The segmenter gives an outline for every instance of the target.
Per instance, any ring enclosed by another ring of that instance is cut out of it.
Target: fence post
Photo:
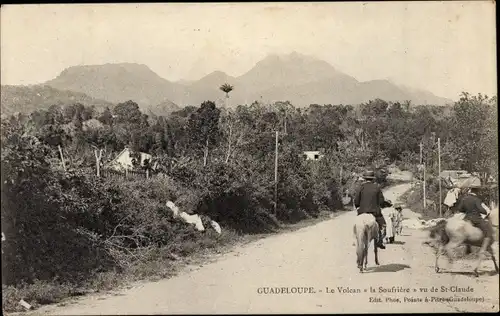
[[[64,158],[62,150],[60,145],[58,145],[58,149],[59,151],[62,164],[64,170],[66,173],[66,167]]]

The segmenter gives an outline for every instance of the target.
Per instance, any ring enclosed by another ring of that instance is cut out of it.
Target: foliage
[[[131,268],[165,252],[183,256],[218,243],[222,237],[209,230],[202,233],[173,217],[165,202],[171,199],[184,212],[201,214],[206,225],[209,218],[217,221],[223,229],[244,234],[274,231],[283,224],[318,216],[321,211],[334,212],[343,208],[340,195],[347,189],[352,195],[358,175],[368,168],[376,170],[383,180],[382,169],[394,162],[403,169],[417,172],[421,142],[429,180],[428,199],[436,199],[434,178],[437,174],[437,137],[441,140],[441,168],[462,168],[498,178],[496,98],[464,94],[452,108],[410,105],[376,99],[359,106],[343,105],[312,105],[306,109],[296,108],[288,102],[269,104],[255,103],[220,110],[211,100],[196,106],[188,106],[165,117],[144,115],[133,100],[97,112],[90,106],[80,104],[54,105],[27,115],[18,115],[2,119],[2,230],[8,238],[2,245],[4,283],[16,284],[58,278],[58,282],[83,280],[96,271]],[[104,149],[104,164],[118,154],[125,146],[130,146],[133,152],[145,152],[154,155],[146,167],[155,174],[152,178],[134,181],[98,179],[86,170],[95,168],[94,149]],[[323,157],[317,161],[306,161],[301,153],[308,150],[319,150]],[[278,131],[278,162],[276,187],[275,183],[276,133]],[[67,173],[60,168],[59,145],[66,161]],[[409,203],[421,205],[421,195],[415,193]]]
[[[226,92],[226,96],[228,96],[229,92],[231,92],[234,88],[233,86],[226,83],[220,86],[220,90],[222,90],[225,94]]]

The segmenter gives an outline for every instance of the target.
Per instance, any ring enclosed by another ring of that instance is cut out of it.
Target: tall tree
[[[110,125],[112,124],[112,120],[113,118],[110,110],[109,107],[106,107],[106,108],[103,112],[99,117],[98,120],[102,123],[106,125]]]
[[[454,104],[451,120],[452,137],[458,151],[460,157],[464,163],[464,167],[470,172],[482,172],[485,179],[496,168],[490,163],[493,161],[498,161],[498,135],[496,128],[498,124],[495,120],[496,116],[497,106],[496,98],[490,98],[481,94],[474,96],[464,92],[458,102]]]
[[[142,120],[142,113],[140,112],[138,104],[130,100],[123,103],[119,103],[113,110],[113,112],[116,116],[116,121],[119,123],[136,124],[140,124]]]
[[[235,88],[233,86],[228,84],[229,83],[223,83],[225,84],[221,85],[219,89],[223,91],[226,95],[226,98],[225,107],[228,108],[229,93]]]
[[[190,117],[188,123],[188,131],[191,143],[196,149],[201,149],[203,152],[203,158],[204,166],[207,166],[208,160],[209,148],[217,143],[219,136],[219,124],[220,110],[216,108],[215,102],[210,101],[204,101],[201,105]]]

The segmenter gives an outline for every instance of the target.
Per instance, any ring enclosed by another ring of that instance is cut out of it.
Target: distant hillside
[[[127,63],[69,67],[56,78],[45,83],[56,88],[81,92],[93,97],[116,103],[133,99],[144,111],[164,103],[173,103],[181,107],[189,105],[197,106],[207,99],[224,105],[224,93],[218,89],[224,82],[234,86],[234,90],[230,93],[229,105],[249,104],[256,100],[266,102],[286,100],[297,106],[305,107],[311,104],[357,104],[378,98],[390,101],[404,101],[409,100],[414,104],[429,104],[444,105],[453,101],[435,95],[430,92],[408,88],[385,80],[376,80],[361,82],[337,69],[325,61],[293,52],[287,55],[271,55],[258,62],[252,69],[238,77],[232,77],[220,71],[216,71],[198,80],[171,82],[159,76],[145,65]]]
[[[228,75],[223,72],[219,71],[215,71],[200,79],[196,81],[192,82],[188,85],[187,94],[189,99],[188,103],[191,105],[197,105],[207,100],[215,101],[218,105],[220,99],[225,97],[225,93],[219,89],[222,84],[227,83],[233,85],[235,84],[236,78]]]
[[[55,88],[75,91],[84,93],[96,98],[103,99],[115,103],[124,102],[128,100],[133,100],[141,106],[147,106],[159,104],[178,95],[182,96],[185,88],[183,85],[171,82],[159,76],[146,66],[141,64],[127,63],[122,63],[118,64],[91,65],[85,66],[74,66],[66,69],[56,78],[45,83]]]
[[[174,103],[168,100],[160,104],[152,106],[144,106],[142,110],[142,112],[149,115],[160,116],[168,116],[173,112],[177,111],[181,109],[181,107]]]
[[[350,76],[337,70],[327,62],[297,53],[281,56],[275,55],[269,56],[259,62],[248,72],[234,80],[235,89],[231,94],[232,104],[247,103],[258,100],[265,102],[272,102],[282,100],[288,100],[299,106],[307,106],[314,103],[319,104],[357,104],[378,98],[390,101],[400,101],[411,100],[413,104],[432,104],[443,105],[453,101],[435,95],[426,91],[413,90],[397,85],[385,80],[377,80],[361,82]]]
[[[86,106],[90,106],[94,105],[97,109],[103,109],[107,107],[113,108],[113,104],[106,101],[93,98],[83,93],[71,91],[59,90],[49,86],[39,85],[23,86],[1,85],[1,110],[3,115],[10,115],[16,112],[23,113],[29,113],[35,110],[43,109],[47,109],[52,105],[68,105],[80,103]]]

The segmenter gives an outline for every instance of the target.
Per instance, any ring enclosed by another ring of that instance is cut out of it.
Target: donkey
[[[353,232],[355,237],[356,243],[357,266],[361,273],[366,270],[368,257],[368,248],[373,240],[375,260],[376,265],[379,265],[378,254],[378,249],[376,245],[376,239],[378,236],[379,228],[374,216],[370,214],[363,214],[356,216],[355,223],[353,228]]]
[[[448,258],[449,263],[453,262],[452,256],[455,249],[462,245],[478,246],[481,247],[476,265],[473,272],[476,277],[478,276],[478,269],[481,263],[484,259],[484,252],[487,251],[491,256],[496,273],[500,272],[496,261],[492,246],[494,238],[485,244],[482,231],[478,228],[473,226],[469,221],[463,220],[461,214],[458,214],[448,219],[439,221],[435,226],[430,229],[430,238],[434,241],[437,248],[436,253],[435,270],[438,274],[440,272],[440,268],[438,264],[438,260],[441,254],[446,254]]]

